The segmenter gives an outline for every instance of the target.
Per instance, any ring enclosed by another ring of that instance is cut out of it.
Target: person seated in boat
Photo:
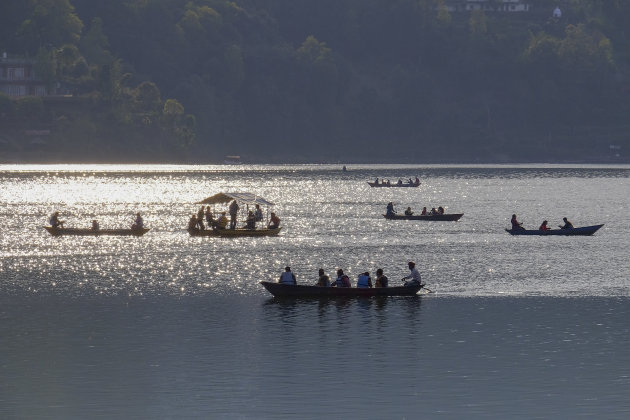
[[[379,288],[382,287],[388,287],[388,279],[384,274],[383,269],[379,268],[376,272],[377,276],[375,283],[375,287]]]
[[[524,230],[523,226],[522,228],[522,223],[518,222],[517,219],[516,214],[513,214],[511,220],[512,231],[513,230]]]
[[[410,274],[409,275],[402,278],[402,281],[405,281],[404,285],[407,286],[415,286],[422,285],[421,276],[419,272],[415,266],[415,262],[408,262],[408,266],[410,270]]]
[[[548,224],[548,221],[546,220],[544,220],[541,225],[540,224],[539,230],[544,231],[550,230],[550,229],[547,224]]]
[[[204,208],[205,207],[201,206],[197,213],[197,227],[201,230],[205,230],[204,220],[205,216]]]
[[[393,203],[391,202],[390,201],[387,205],[386,211],[386,215],[390,216],[394,216],[396,213],[394,209]]]
[[[97,220],[92,220],[92,224],[91,229],[94,230],[99,230],[99,224]]]
[[[279,226],[281,220],[280,219],[274,212],[271,212],[270,222],[269,223],[267,227],[269,229],[277,229]]]
[[[289,266],[287,266],[284,271],[280,276],[278,283],[286,284],[291,285],[295,285],[297,284],[295,275],[292,272]]]
[[[256,204],[254,213],[255,215],[256,221],[259,222],[263,220],[263,214],[262,209],[261,209],[259,204]]]
[[[390,180],[388,178],[386,185],[390,186],[391,184]]]
[[[407,216],[412,216],[413,214],[413,210],[412,212],[411,207],[409,207],[405,210],[404,214]]]
[[[226,229],[228,222],[227,216],[225,211],[223,211],[219,216],[217,220],[215,225],[217,229]]]
[[[402,185],[403,183],[401,179],[399,178],[398,182],[397,183],[398,185]]]
[[[342,269],[338,269],[337,272],[337,277],[335,281],[331,285],[331,287],[351,287],[350,278],[346,275],[345,275]]]
[[[564,225],[559,227],[561,227],[561,229],[573,229],[574,227],[572,223],[566,218],[568,217],[563,217]]]
[[[438,214],[438,210],[437,212],[436,208],[432,208],[430,212],[429,211],[429,215],[434,216]]]
[[[55,229],[59,228],[63,228],[64,221],[59,220],[59,213],[60,212],[56,211],[50,216],[49,221],[49,225],[50,223],[51,227]]]
[[[408,180],[409,185],[410,183],[412,186],[414,182],[413,181],[410,177]]]
[[[131,227],[132,230],[140,230],[144,228],[144,223],[140,213],[139,212],[136,214],[136,218],[134,222]]]
[[[256,216],[255,216],[253,211],[249,210],[248,215],[246,221],[246,229],[252,229],[252,230],[256,228]]]
[[[189,220],[188,225],[188,230],[197,230],[198,228],[197,217],[194,213]]]
[[[427,214],[427,207],[423,207],[423,209],[421,213],[422,216],[426,216]]]
[[[387,181],[384,179],[382,179],[381,183],[382,185],[386,185],[389,184],[389,180]]]
[[[372,288],[372,281],[368,271],[363,273],[359,274],[357,281],[357,288]]]
[[[441,206],[439,206],[438,209],[438,211],[437,209],[439,215],[443,215],[445,211],[443,207]]]
[[[330,287],[331,285],[330,279],[328,275],[326,275],[324,270],[320,268],[318,274],[319,272],[319,277],[316,286],[323,287]]]
[[[418,177],[416,175],[415,180],[415,185],[419,185],[420,183],[420,181]]]
[[[379,180],[377,176],[374,183],[376,184],[379,184]]]

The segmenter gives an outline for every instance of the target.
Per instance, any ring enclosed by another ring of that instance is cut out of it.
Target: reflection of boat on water
[[[603,224],[590,226],[565,229],[552,229],[544,231],[543,230],[509,229],[504,230],[512,235],[521,235],[544,236],[588,236],[592,235],[603,226]]]
[[[229,156],[225,156],[223,163],[225,164],[232,165],[237,165],[242,164],[241,159],[239,155],[227,155]]]
[[[282,228],[280,227],[274,229],[263,228],[257,229],[238,228],[234,229],[212,229],[212,228],[203,230],[197,229],[188,229],[190,236],[207,236],[230,237],[246,237],[269,236],[277,236]]]
[[[423,215],[397,215],[399,214],[391,215],[386,214],[382,215],[387,219],[392,220],[413,220],[436,221],[458,221],[463,215],[463,213],[459,214],[445,214]]]
[[[309,298],[359,297],[404,296],[415,296],[422,287],[421,285],[374,288],[336,287],[324,287],[309,285],[295,285],[264,281],[259,282],[264,286],[267,291],[276,297]]]
[[[221,225],[216,217],[212,222],[212,226],[204,226],[202,230],[199,225],[192,227],[189,225],[188,231],[191,236],[214,237],[244,237],[267,236],[275,236],[279,234],[282,228],[280,226],[270,229],[268,221],[273,220],[273,213],[271,209],[275,204],[255,194],[247,192],[231,192],[229,193],[218,193],[203,200],[197,203],[204,205],[222,205],[224,206],[234,201],[238,204],[239,212],[249,215],[250,211],[256,216],[255,211],[256,206],[261,210],[257,220],[249,226],[245,217],[240,217],[242,227],[227,228],[227,225]],[[218,212],[213,210],[211,214],[228,213],[225,217],[229,217],[229,211],[224,211]],[[264,208],[270,214],[265,215],[262,210]],[[239,219],[237,214],[236,224]],[[220,229],[219,225],[224,226]]]
[[[102,229],[80,228],[55,228],[48,226],[43,227],[53,236],[137,236],[141,236],[148,232],[151,228],[131,229]]]

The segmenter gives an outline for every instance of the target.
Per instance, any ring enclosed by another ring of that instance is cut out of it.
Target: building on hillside
[[[10,97],[15,98],[25,96],[47,96],[49,93],[45,83],[37,77],[34,67],[35,61],[31,59],[19,58],[8,58],[6,51],[0,58],[0,92],[3,92]]]
[[[448,12],[469,12],[479,10],[486,12],[529,12],[531,8],[531,5],[525,1],[521,0],[447,0],[446,4]]]

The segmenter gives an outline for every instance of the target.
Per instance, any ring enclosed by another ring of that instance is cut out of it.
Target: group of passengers
[[[350,279],[344,272],[343,269],[338,269],[336,278],[332,282],[330,278],[321,267],[318,272],[319,276],[316,285],[320,287],[342,287],[349,288],[353,286]],[[360,273],[357,277],[356,288],[388,287],[388,278],[384,274],[383,268],[376,269],[376,278],[373,284],[369,271]],[[415,286],[422,285],[421,276],[414,263],[409,261],[408,266],[410,270],[410,274],[402,278],[402,281],[405,281],[405,286]],[[278,279],[278,283],[293,285],[297,285],[296,277],[288,265]]]
[[[522,223],[517,220],[516,214],[513,214],[511,220],[512,230],[526,230],[522,225]],[[574,227],[572,223],[566,218],[568,217],[563,217],[564,224],[559,226],[560,229],[573,229]],[[548,221],[545,219],[539,227],[539,230],[543,231],[547,231],[552,229],[548,225]]]
[[[63,228],[65,221],[59,219],[59,212],[55,211],[49,218],[49,223],[53,229],[59,229]],[[144,222],[140,212],[138,212],[134,221],[131,226],[131,230],[139,230],[144,229]],[[100,228],[99,223],[96,219],[92,220],[91,229],[94,230],[99,230]]]
[[[437,209],[434,207],[429,211],[427,211],[427,207],[423,207],[421,214],[423,216],[427,216],[444,215],[445,210],[441,205]],[[392,202],[388,202],[386,209],[386,216],[392,216],[397,215]],[[404,212],[404,216],[412,216],[414,213],[411,208],[412,207],[408,207]]]
[[[377,176],[374,183],[378,185],[380,184],[383,185],[391,185],[391,181],[383,179],[379,182],[379,178]],[[420,181],[418,177],[416,175],[415,180],[415,181],[410,178],[408,179],[407,184],[415,185],[419,185]],[[398,182],[397,180],[397,185],[403,185],[403,181],[399,178]]]
[[[228,229],[228,224],[230,229],[236,229],[238,212],[240,207],[234,199],[230,204],[227,211],[220,212],[216,218],[211,210],[210,206],[201,206],[197,213],[192,215],[188,223],[188,229],[191,230],[220,229]],[[256,224],[263,221],[263,211],[257,203],[254,210],[248,210],[244,228],[254,230],[256,229]],[[270,212],[270,220],[267,226],[268,229],[277,229],[280,223],[280,219],[274,212]],[[229,212],[229,221],[227,216]]]

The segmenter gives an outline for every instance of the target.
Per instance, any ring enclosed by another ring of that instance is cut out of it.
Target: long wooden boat
[[[463,216],[463,212],[459,214],[448,214],[426,215],[410,215],[410,216],[402,214],[389,215],[385,214],[383,215],[386,219],[391,220],[412,220],[435,221],[457,221]]]
[[[420,183],[421,182],[408,183],[410,182],[404,182],[400,184],[398,183],[389,183],[371,182],[367,181],[370,186],[371,187],[375,187],[379,188],[380,187],[419,187]]]
[[[570,229],[555,229],[543,231],[544,230],[531,230],[521,229],[517,230],[509,229],[504,229],[512,235],[525,235],[548,236],[552,236],[556,235],[561,236],[588,236],[592,235],[604,225],[600,224],[601,225],[596,225],[583,227],[579,227]]]
[[[203,230],[197,229],[188,229],[190,236],[226,237],[242,237],[265,236],[277,236],[283,227],[279,227],[275,229],[262,228],[260,229],[248,229],[244,228],[230,229],[207,229]]]
[[[52,236],[137,236],[141,236],[148,232],[151,228],[133,229],[102,229],[80,228],[54,228],[50,226],[43,226]]]
[[[322,287],[310,285],[293,285],[267,281],[259,282],[264,286],[266,290],[274,296],[280,298],[286,297],[301,298],[321,298],[344,297],[362,297],[385,296],[415,296],[422,287],[422,285],[412,286],[400,286],[380,288],[357,288],[353,287],[349,288],[339,287]]]

